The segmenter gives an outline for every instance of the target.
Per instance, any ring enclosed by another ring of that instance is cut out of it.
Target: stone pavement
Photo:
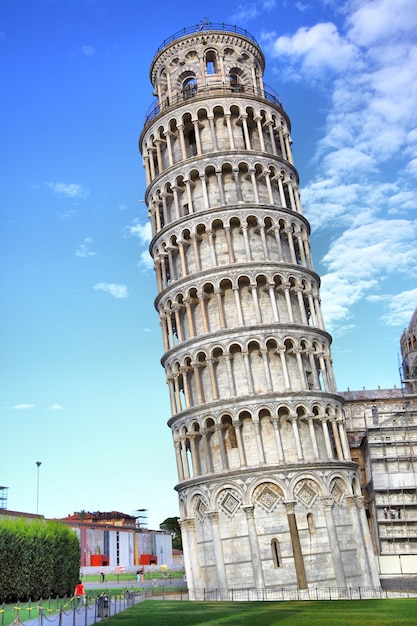
[[[80,608],[68,608],[68,610],[62,608],[59,612],[54,613],[50,613],[44,610],[40,612],[37,618],[19,622],[23,626],[91,626],[102,621],[105,618],[121,612],[137,603],[142,601],[145,597],[144,593],[131,591],[121,595],[120,598],[112,598],[104,595],[95,602],[85,605]],[[13,622],[16,626],[17,622]]]

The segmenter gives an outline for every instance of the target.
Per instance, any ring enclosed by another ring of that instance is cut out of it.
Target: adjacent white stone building
[[[325,330],[320,305],[320,278],[314,270],[310,248],[310,226],[302,211],[297,173],[292,157],[289,119],[278,96],[263,81],[265,61],[259,45],[249,33],[236,27],[205,23],[174,34],[160,46],[151,64],[150,77],[157,99],[148,112],[139,142],[147,178],[146,198],[153,235],[150,247],[159,291],[155,303],[160,320],[164,345],[163,364],[170,395],[172,417],[170,421],[178,469],[178,490],[187,582],[190,589],[209,588],[333,587],[380,585],[356,465],[351,459],[344,416],[333,373],[329,334]]]

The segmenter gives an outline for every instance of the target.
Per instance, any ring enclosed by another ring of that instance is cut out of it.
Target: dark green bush
[[[19,600],[26,600],[68,595],[72,593],[79,576],[80,560],[80,548],[78,538],[74,531],[57,522],[51,521],[29,521],[21,518],[16,520],[6,519],[0,521],[0,602],[13,602]]]

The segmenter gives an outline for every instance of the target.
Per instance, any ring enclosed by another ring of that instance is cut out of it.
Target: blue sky
[[[240,3],[214,0],[200,10],[192,1],[148,3],[131,0],[1,0],[0,16],[1,99],[0,104],[2,182],[0,190],[2,323],[1,328],[1,418],[0,484],[9,487],[8,509],[37,512],[37,460],[42,462],[39,472],[39,512],[53,518],[80,510],[119,510],[133,515],[136,509],[149,509],[149,527],[157,528],[166,517],[179,514],[174,486],[177,478],[171,435],[166,423],[170,416],[168,393],[160,360],[162,349],[159,322],[152,303],[157,291],[148,253],[149,231],[144,197],[145,179],[137,143],[146,111],[153,99],[148,70],[154,54],[165,38],[206,18],[248,29],[262,45],[267,63],[265,82],[278,92],[291,119],[295,163],[300,175],[303,207],[312,227],[312,249],[316,268],[322,277],[322,303],[327,327],[332,333],[334,366],[339,390],[399,386],[398,357],[400,336],[417,304],[416,272],[417,78],[417,14],[414,0],[289,1],[269,0]]]

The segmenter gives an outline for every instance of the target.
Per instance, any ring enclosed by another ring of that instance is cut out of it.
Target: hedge
[[[27,521],[22,518],[15,520],[8,519],[0,520],[0,602],[14,602],[18,600],[36,600],[53,596],[62,596],[72,594],[76,583],[79,577],[80,563],[80,547],[78,538],[75,532],[67,527],[55,521]]]

